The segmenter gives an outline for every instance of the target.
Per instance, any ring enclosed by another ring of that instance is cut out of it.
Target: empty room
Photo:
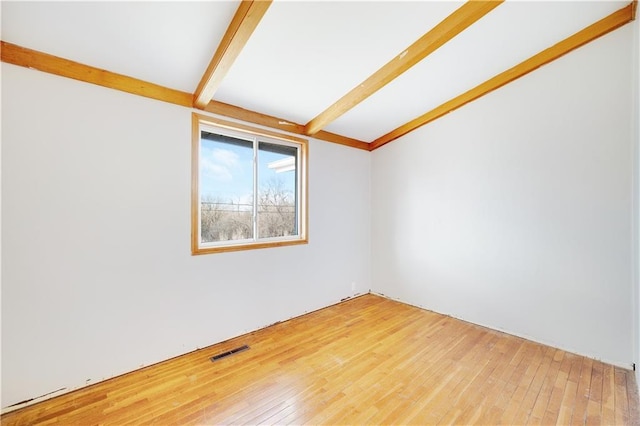
[[[1,1],[1,424],[321,424],[638,425],[640,348],[640,35],[635,1],[231,1],[40,1]]]

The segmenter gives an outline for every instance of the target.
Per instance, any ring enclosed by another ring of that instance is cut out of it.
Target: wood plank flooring
[[[156,424],[411,424],[552,425],[638,425],[638,394],[633,372],[468,323],[372,295],[365,295],[340,304],[52,399],[2,416],[2,425],[27,424]],[[250,349],[215,362],[208,358],[248,343]]]

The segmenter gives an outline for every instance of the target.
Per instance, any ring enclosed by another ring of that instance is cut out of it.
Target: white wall
[[[178,355],[339,301],[352,294],[352,281],[362,293],[370,289],[370,153],[314,140],[310,144],[310,241],[308,245],[199,256],[190,256],[190,164],[191,110],[2,63],[2,407],[65,387],[70,389]]]
[[[640,390],[640,21],[637,19],[631,24],[633,28],[634,52],[634,76],[633,83],[634,103],[632,109],[634,119],[633,122],[633,133],[635,154],[633,158],[635,159],[634,170],[634,208],[633,212],[634,240],[633,244],[634,256],[633,266],[634,278],[634,299],[635,303],[633,312],[634,314],[634,361],[636,365],[636,381]]]
[[[632,262],[631,255],[632,177],[631,94],[632,69],[632,26],[626,26],[372,153],[372,241],[373,289],[393,298],[626,367],[633,362],[632,333]]]

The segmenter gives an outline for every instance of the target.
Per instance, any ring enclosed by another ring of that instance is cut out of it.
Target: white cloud
[[[214,148],[211,154],[212,157],[215,162],[225,166],[229,168],[233,168],[237,167],[239,157],[236,153],[232,151],[219,148]]]
[[[216,180],[220,182],[229,182],[233,180],[233,172],[238,169],[239,163],[239,158],[237,154],[229,150],[219,148],[215,148],[211,150],[205,150],[201,153],[200,164],[201,171],[208,177]]]

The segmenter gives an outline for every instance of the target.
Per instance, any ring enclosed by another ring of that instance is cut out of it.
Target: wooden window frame
[[[192,112],[192,154],[191,209],[191,249],[192,255],[197,255],[295,245],[308,243],[308,140],[278,133],[267,130],[248,126]],[[259,239],[254,236],[253,241],[242,240],[236,243],[226,241],[217,245],[202,246],[201,239],[199,175],[200,175],[200,143],[202,126],[212,127],[246,135],[250,137],[262,137],[276,142],[281,141],[285,144],[293,144],[299,147],[299,170],[295,171],[299,184],[299,192],[297,198],[298,234],[294,236]]]

